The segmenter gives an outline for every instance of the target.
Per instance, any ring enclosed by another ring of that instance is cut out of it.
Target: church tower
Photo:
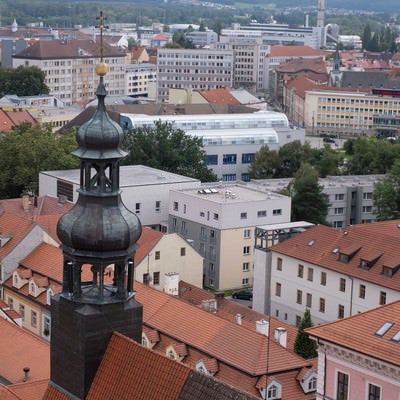
[[[80,184],[78,200],[74,207],[59,220],[57,231],[63,253],[63,280],[61,293],[52,300],[51,375],[51,384],[72,398],[85,399],[113,331],[117,331],[141,343],[142,321],[142,306],[134,298],[133,282],[134,278],[133,271],[134,257],[141,231],[141,225],[137,216],[126,208],[121,199],[119,183],[120,161],[128,154],[121,149],[123,137],[122,129],[108,115],[105,106],[106,89],[104,83],[107,67],[103,60],[102,31],[107,28],[104,24],[105,19],[101,12],[99,19],[101,60],[96,69],[100,81],[97,90],[98,106],[92,118],[80,127],[77,132],[78,149],[73,152],[80,160]]]

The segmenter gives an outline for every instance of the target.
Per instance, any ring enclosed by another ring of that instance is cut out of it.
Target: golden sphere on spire
[[[108,67],[106,63],[104,62],[102,62],[97,65],[96,66],[96,74],[99,76],[104,76],[106,75],[108,71]]]

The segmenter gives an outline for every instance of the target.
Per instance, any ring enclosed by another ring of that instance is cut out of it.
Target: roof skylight
[[[397,331],[391,339],[392,341],[396,342],[400,342],[400,330],[398,331]]]
[[[393,325],[393,323],[389,321],[386,321],[375,333],[376,336],[382,337]]]

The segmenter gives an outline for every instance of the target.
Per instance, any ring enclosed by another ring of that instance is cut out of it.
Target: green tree
[[[312,150],[310,145],[307,141],[303,146],[300,141],[298,140],[286,144],[280,148],[278,153],[280,162],[280,166],[276,172],[276,177],[283,177],[281,178],[293,177],[296,172],[300,168],[301,164],[305,162],[309,162],[312,155]]]
[[[130,49],[134,48],[138,48],[140,46],[140,42],[136,40],[136,39],[132,37],[128,37],[127,41],[128,43],[128,48]]]
[[[280,162],[278,154],[276,151],[271,151],[267,145],[263,145],[255,155],[254,159],[249,167],[249,172],[250,178],[255,179],[266,179],[275,177],[275,173],[278,169]]]
[[[126,134],[124,142],[124,146],[129,154],[124,160],[124,165],[135,165],[140,164],[198,179],[204,182],[216,181],[217,177],[206,165],[207,156],[202,144],[202,138],[187,135],[182,129],[175,129],[172,123],[157,120],[154,127],[147,126],[134,129]]]
[[[362,43],[363,49],[368,50],[369,50],[371,40],[372,36],[371,27],[368,23],[364,28],[362,35]]]
[[[400,160],[396,160],[391,169],[388,173],[382,180],[375,183],[373,193],[373,198],[374,206],[376,209],[376,218],[378,221],[400,219]]]
[[[326,219],[328,212],[329,203],[327,195],[323,191],[323,187],[319,184],[317,171],[309,164],[306,163],[301,165],[287,189],[284,193],[290,195],[292,199],[292,221],[305,221],[317,224],[322,224],[327,225]]]
[[[330,145],[326,144],[322,149],[316,149],[315,153],[317,158],[312,164],[316,166],[319,176],[323,178],[329,175],[334,176],[339,175],[339,167],[341,159],[341,155],[330,146]]]
[[[47,126],[24,124],[18,127],[14,130],[3,134],[0,138],[0,198],[14,198],[19,197],[24,190],[29,187],[33,192],[38,193],[38,180],[40,171],[77,168],[79,165],[79,160],[70,154],[76,147],[75,135],[72,133],[66,133],[62,135],[58,135],[52,132],[51,128]]]
[[[9,94],[14,94],[20,96],[30,96],[49,93],[49,89],[44,82],[45,78],[45,73],[39,68],[35,66],[26,67],[24,66],[20,66],[14,69],[12,68],[0,68],[0,97]]]
[[[185,32],[180,30],[177,30],[173,35],[173,42],[176,43],[183,48],[188,49],[194,48],[195,47],[192,41],[186,37]]]
[[[294,352],[304,358],[308,359],[317,357],[317,345],[315,341],[309,338],[309,337],[305,331],[305,329],[309,328],[313,326],[310,310],[307,308],[305,311],[303,316],[299,324],[297,334],[294,345]]]

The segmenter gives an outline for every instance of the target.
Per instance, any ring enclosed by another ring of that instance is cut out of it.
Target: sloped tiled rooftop
[[[270,247],[272,251],[317,265],[349,276],[356,277],[375,284],[395,290],[400,290],[400,272],[395,273],[391,278],[381,273],[384,266],[400,266],[400,248],[398,244],[400,240],[400,220],[393,220],[368,224],[361,224],[350,226],[339,230],[321,225],[313,226],[301,234]],[[376,262],[368,269],[360,268],[361,260],[370,260],[376,258]],[[356,252],[348,262],[343,262],[339,260],[341,252],[348,254]]]
[[[312,336],[317,337],[338,345],[392,364],[400,368],[400,348],[399,344],[400,336],[396,342],[393,337],[400,334],[400,300],[394,302],[339,320],[315,326],[307,329],[306,332]],[[391,323],[387,325],[390,328],[382,335],[378,335],[377,332],[386,323]]]

